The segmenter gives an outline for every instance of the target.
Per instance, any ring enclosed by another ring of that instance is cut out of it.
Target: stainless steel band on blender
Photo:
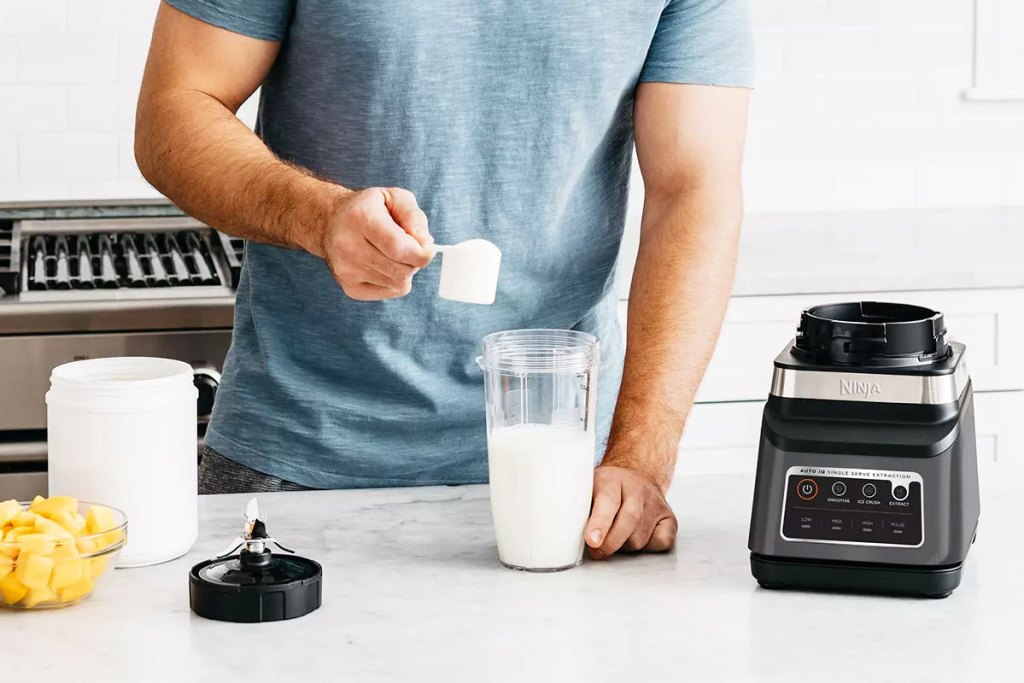
[[[894,375],[828,371],[818,371],[779,367],[774,368],[770,394],[781,398],[931,405],[954,403],[960,398],[969,380],[968,371],[962,358],[952,373],[943,375]]]

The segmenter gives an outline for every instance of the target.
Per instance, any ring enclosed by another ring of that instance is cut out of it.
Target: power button
[[[797,494],[802,500],[809,501],[814,499],[818,494],[818,487],[817,482],[811,479],[801,479],[797,485]]]

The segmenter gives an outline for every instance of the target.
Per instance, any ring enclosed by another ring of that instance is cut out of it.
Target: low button
[[[804,500],[807,501],[813,500],[818,494],[818,486],[815,480],[809,479],[802,479],[797,486],[797,492],[799,497]]]
[[[877,489],[875,485],[871,483],[866,483],[862,489],[862,493],[865,498],[873,498],[877,493]]]
[[[847,493],[847,488],[844,482],[838,481],[832,484],[832,491],[835,496],[843,496]]]

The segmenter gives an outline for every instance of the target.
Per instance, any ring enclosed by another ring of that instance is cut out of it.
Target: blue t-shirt
[[[613,277],[625,219],[633,143],[632,106],[639,80],[749,87],[753,75],[747,0],[514,1],[443,0],[168,0],[171,5],[205,22],[252,37],[282,41],[280,54],[261,90],[257,132],[276,155],[347,187],[398,186],[412,190],[428,217],[432,235],[442,245],[482,236],[504,252],[496,303],[487,307],[438,299],[439,264],[417,273],[411,295],[379,303],[348,300],[321,260],[307,253],[249,242],[236,301],[234,335],[207,438],[210,447],[249,467],[312,487],[331,488],[483,482],[487,476],[482,374],[474,362],[486,333],[517,328],[573,328],[597,334],[603,342],[599,383],[599,444],[607,434],[621,376],[623,342],[617,319]]]

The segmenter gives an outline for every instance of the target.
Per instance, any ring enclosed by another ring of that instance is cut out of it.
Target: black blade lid
[[[244,550],[237,556],[211,559],[195,565],[190,572],[190,603],[192,611],[203,617],[220,621],[252,623],[285,620],[303,616],[321,607],[322,567],[316,562],[299,556],[274,554],[267,550],[256,553]]]
[[[896,303],[874,302],[851,302],[816,306],[803,310],[793,352],[797,356],[813,362],[830,365],[899,366],[928,364],[948,358],[950,350],[946,342],[946,327],[941,313],[925,307]]]

